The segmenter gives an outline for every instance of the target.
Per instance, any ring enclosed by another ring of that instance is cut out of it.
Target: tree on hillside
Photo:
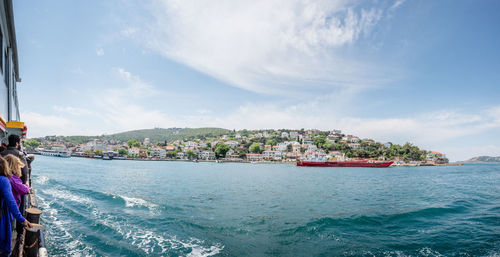
[[[32,149],[36,148],[40,145],[40,141],[39,143],[36,139],[31,139],[27,141],[24,144],[27,148]]]
[[[185,152],[187,153],[186,154],[189,160],[190,160],[194,159],[197,155],[196,154],[193,150],[189,150]]]
[[[118,149],[118,154],[121,155],[125,155],[129,152],[127,150],[123,149]]]
[[[266,141],[266,145],[268,145],[275,146],[277,143],[278,142],[274,139],[269,139]]]
[[[314,139],[314,143],[318,148],[322,148],[323,146],[326,142],[326,138],[323,136],[318,136]]]
[[[262,151],[259,144],[257,143],[252,143],[252,145],[250,147],[250,152],[255,153],[261,153]]]
[[[287,152],[292,152],[293,150],[293,146],[290,144],[288,144],[287,147]]]
[[[215,148],[215,154],[217,159],[222,158],[220,157],[225,158],[226,154],[230,149],[231,148],[227,145],[223,143],[218,143]]]
[[[129,140],[128,139],[127,143],[129,147],[130,148],[135,147],[139,147],[140,145],[140,144],[137,140],[133,139]]]

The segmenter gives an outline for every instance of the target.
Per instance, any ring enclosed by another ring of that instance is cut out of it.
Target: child
[[[11,184],[13,197],[16,201],[18,208],[20,207],[21,199],[21,195],[23,195],[29,193],[29,188],[27,185],[23,184],[20,178],[21,174],[21,170],[24,166],[24,163],[17,157],[13,155],[9,154],[3,158],[7,161],[9,167],[8,168],[10,173],[13,175],[9,177],[9,180]]]

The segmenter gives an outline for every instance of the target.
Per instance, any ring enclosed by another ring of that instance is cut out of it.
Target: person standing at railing
[[[10,184],[11,182],[12,192],[13,196],[16,201],[18,208],[20,207],[21,201],[21,196],[25,194],[28,194],[30,189],[27,185],[23,184],[20,178],[21,174],[21,170],[24,166],[24,165],[21,160],[17,157],[13,155],[9,154],[3,158],[7,161],[9,168],[9,173],[13,174],[9,177]]]
[[[9,154],[11,154],[17,157],[22,161],[25,166],[22,168],[21,173],[22,173],[21,177],[20,177],[23,183],[23,184],[27,184],[29,173],[29,172],[26,159],[23,153],[19,150],[21,145],[19,136],[13,134],[8,137],[8,144],[7,149],[1,152],[0,151],[0,155],[4,157]]]
[[[11,249],[11,245],[12,229],[11,222],[12,216],[19,222],[25,226],[31,228],[32,226],[21,214],[16,203],[12,194],[11,185],[8,179],[11,175],[8,168],[8,164],[6,160],[2,157],[0,157],[0,225],[0,256],[9,256]]]

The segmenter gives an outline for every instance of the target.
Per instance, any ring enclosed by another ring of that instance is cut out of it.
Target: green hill
[[[161,128],[156,128],[152,129],[147,129],[128,131],[109,135],[95,136],[70,136],[64,137],[65,141],[77,144],[85,143],[94,138],[111,140],[113,139],[125,142],[131,139],[134,139],[140,142],[147,138],[149,138],[152,143],[163,142],[165,141],[170,142],[175,140],[184,139],[191,140],[196,138],[201,139],[213,137],[217,137],[223,135],[232,135],[235,133],[231,130],[219,128],[169,128],[165,129]]]
[[[144,138],[149,138],[151,142],[162,142],[166,141],[168,142],[180,139],[187,139],[189,140],[198,138],[201,139],[220,136],[226,134],[232,134],[232,131],[230,130],[219,128],[170,128],[166,129],[158,128],[153,129],[147,129],[130,131],[109,135],[103,136],[104,138],[109,139],[113,139],[122,141],[126,141],[132,139],[143,142]]]

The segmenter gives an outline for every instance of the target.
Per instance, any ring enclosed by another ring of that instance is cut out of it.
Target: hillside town
[[[154,142],[147,137],[140,141],[133,139],[122,141],[114,139],[91,138],[86,142],[77,144],[69,141],[63,136],[50,136],[28,140],[25,144],[31,152],[52,155],[65,154],[69,156],[93,158],[114,159],[151,160],[217,161],[236,162],[295,162],[301,159],[319,158],[339,161],[360,159],[383,160],[393,160],[396,165],[437,165],[449,163],[447,157],[441,153],[422,150],[409,143],[402,145],[395,144],[388,142],[377,142],[371,139],[362,139],[356,136],[343,134],[341,130],[322,131],[316,129],[286,130],[230,131],[224,135],[208,137],[203,135],[193,139],[179,139],[170,141]]]

